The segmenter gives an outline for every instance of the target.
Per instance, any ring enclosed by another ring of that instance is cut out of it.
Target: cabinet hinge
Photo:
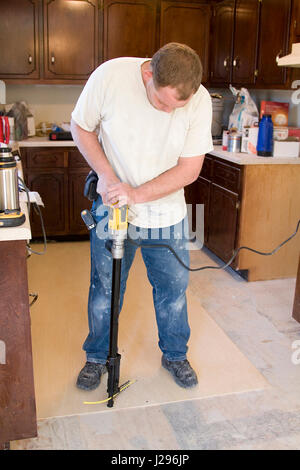
[[[240,209],[240,201],[237,201],[236,204],[236,209]]]
[[[254,77],[258,77],[258,70],[257,68],[254,72]]]

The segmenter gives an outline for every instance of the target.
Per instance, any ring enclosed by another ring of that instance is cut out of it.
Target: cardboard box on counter
[[[300,128],[294,127],[289,127],[288,130],[288,136],[291,137],[298,137],[300,140]]]
[[[281,127],[288,126],[289,103],[285,102],[278,102],[261,100],[260,117],[261,119],[264,114],[270,114],[272,117],[273,125],[274,127],[278,126]]]
[[[247,153],[255,155],[257,154],[256,148],[258,136],[258,127],[245,127],[243,129],[241,145],[241,152]]]
[[[274,140],[273,147],[273,157],[288,157],[286,158],[295,157],[299,157],[300,142],[299,141],[291,140],[280,141]]]

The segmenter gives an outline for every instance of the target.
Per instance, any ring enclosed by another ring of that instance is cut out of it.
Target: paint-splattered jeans
[[[183,228],[183,222],[187,223],[186,219],[180,223],[172,226],[168,229],[147,229],[128,225],[129,229],[134,227],[134,233],[138,234],[136,241],[141,248],[142,255],[147,271],[148,278],[153,288],[153,296],[159,339],[158,345],[165,356],[168,360],[186,360],[187,346],[190,335],[187,313],[186,292],[189,276],[189,271],[185,269],[168,249],[163,247],[147,248],[147,245],[165,243],[170,244],[185,264],[189,266],[189,252],[187,248],[187,239]],[[88,308],[89,332],[82,348],[86,351],[87,360],[91,362],[105,363],[108,355],[109,343],[112,270],[112,256],[105,246],[105,240],[100,238],[97,234],[97,227],[90,231],[91,261],[91,275]],[[121,311],[128,276],[137,248],[126,240],[124,257],[122,261],[121,278],[120,307]],[[99,197],[93,204],[92,213],[99,228],[105,219],[104,208],[101,198]],[[135,295],[143,295],[138,291]]]

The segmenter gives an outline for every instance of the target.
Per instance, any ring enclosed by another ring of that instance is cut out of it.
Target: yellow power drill
[[[128,206],[124,205],[123,207],[117,208],[113,206],[109,206],[109,221],[108,223],[109,237],[112,242],[111,251],[113,259],[118,259],[123,258],[124,252],[124,241],[127,237],[128,221]]]

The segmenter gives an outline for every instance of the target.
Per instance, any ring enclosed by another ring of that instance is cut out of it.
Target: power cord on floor
[[[36,293],[29,293],[29,296],[34,298],[33,299],[30,303],[29,306],[30,307],[36,302],[38,298],[38,294]]]
[[[242,246],[236,249],[228,262],[222,266],[205,266],[197,268],[191,268],[186,265],[180,258],[175,251],[170,245],[166,244],[151,244],[143,245],[143,248],[156,248],[163,247],[169,249],[174,255],[181,265],[186,269],[190,271],[200,271],[206,269],[224,269],[230,265],[240,251],[244,249],[255,253],[261,255],[266,256],[270,256],[274,254],[283,246],[287,243],[297,234],[300,224],[300,220],[299,218],[295,232],[284,241],[277,246],[276,248],[269,252],[262,252],[246,246]],[[132,244],[139,247],[140,245],[136,242],[130,238],[127,240]]]

